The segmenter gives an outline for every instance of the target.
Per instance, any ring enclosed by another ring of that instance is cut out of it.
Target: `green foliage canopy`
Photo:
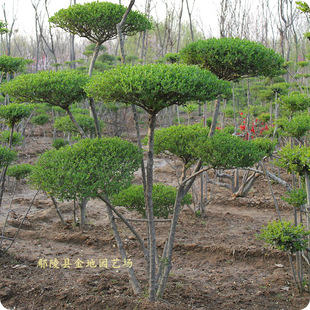
[[[137,66],[125,65],[94,76],[85,88],[88,96],[106,101],[117,101],[129,104],[135,104],[141,107],[150,114],[156,115],[160,110],[173,104],[182,105],[191,100],[210,100],[214,99],[221,94],[230,95],[231,91],[231,87],[229,83],[221,80],[209,72],[194,66],[158,64],[149,64],[151,65]]]
[[[284,196],[280,198],[285,201],[291,205],[295,207],[299,208],[307,202],[307,194],[305,188],[301,188],[297,189],[294,189],[287,193],[287,196]]]
[[[9,165],[10,163],[16,159],[17,159],[17,153],[13,150],[9,149],[8,147],[4,147],[0,146],[0,168],[2,168]]]
[[[18,164],[20,165],[15,165],[8,168],[7,173],[8,176],[13,177],[17,180],[21,180],[21,179],[25,178],[31,174],[33,167],[32,165],[28,164]]]
[[[60,10],[54,14],[54,16],[50,17],[49,21],[57,27],[64,29],[66,31],[86,38],[92,42],[101,44],[106,41],[116,38],[117,34],[116,24],[120,22],[127,8],[122,5],[106,2],[96,2],[98,1],[88,3],[71,5],[69,8]],[[142,31],[152,28],[152,24],[144,15],[137,11],[130,11],[122,30],[123,35],[130,36]]]
[[[203,127],[202,124],[196,124],[194,125],[187,125],[171,126],[167,128],[163,128],[155,131],[154,140],[154,150],[155,154],[164,154],[168,155],[173,154],[180,158],[184,163],[186,165],[193,163],[197,158],[193,155],[192,143],[201,137],[207,137],[209,132],[209,127]]]
[[[280,156],[276,163],[279,166],[285,169],[289,172],[293,171],[300,174],[301,175],[305,175],[303,174],[307,173],[309,174],[310,168],[310,147],[303,146],[299,146],[291,147],[288,143],[286,146],[281,149],[278,153]]]
[[[289,120],[286,118],[282,118],[277,120],[276,122],[279,126],[282,129],[291,136],[296,138],[300,138],[304,136],[310,129],[310,118],[309,114],[300,114],[300,115],[293,116],[291,120]]]
[[[292,92],[292,93],[286,96],[282,96],[279,98],[279,102],[284,108],[288,110],[292,113],[299,111],[303,111],[310,107],[310,99],[308,95],[297,92]]]
[[[7,125],[12,128],[15,124],[17,124],[22,121],[22,119],[30,116],[33,110],[33,106],[31,105],[12,103],[8,105],[4,105],[0,106],[0,118],[4,120]]]
[[[6,130],[1,132],[0,133],[0,141],[5,143],[9,144],[10,140],[10,136],[11,138],[11,143],[13,146],[17,146],[17,145],[21,144],[24,139],[24,138],[21,133],[17,132],[13,132],[13,134],[11,137],[11,130]]]
[[[83,88],[88,80],[89,76],[73,71],[43,71],[38,73],[21,75],[10,81],[2,85],[0,89],[1,92],[9,94],[16,102],[25,102],[48,103],[54,106],[58,106],[65,110],[67,110],[72,103],[80,101],[87,97]]]
[[[206,166],[210,166],[216,168],[226,169],[240,167],[251,167],[269,153],[272,148],[272,142],[266,138],[264,141],[256,142],[244,140],[224,132],[217,132],[213,137],[203,138],[195,145],[193,145],[194,154],[199,158],[201,158]]]
[[[285,60],[278,54],[274,50],[266,48],[264,45],[246,40],[237,38],[212,38],[205,40],[199,40],[190,44],[180,51],[181,59],[187,64],[194,65],[198,65],[203,68],[208,70],[222,79],[230,81],[236,80],[245,77],[251,77],[277,75]]]
[[[123,188],[129,186],[133,178],[133,174],[140,166],[142,158],[142,154],[139,148],[128,142],[119,138],[112,138],[92,139],[86,138],[78,142],[72,146],[63,147],[58,150],[51,150],[46,152],[40,156],[33,169],[30,179],[35,186],[51,194],[55,197],[61,200],[70,200],[96,197],[99,192],[103,195],[108,197],[116,194]]]
[[[310,234],[310,231],[306,231],[302,224],[295,226],[294,223],[287,221],[273,221],[267,225],[267,227],[263,226],[259,239],[263,240],[267,243],[270,244],[276,248],[283,251],[290,252],[291,254],[300,251],[305,250],[307,246],[308,240],[306,237]]]
[[[31,62],[32,62],[32,60],[28,60],[21,57],[14,57],[6,55],[2,55],[1,57],[0,55],[0,69],[1,75],[4,75],[5,73],[14,74],[12,73],[22,72],[25,68],[25,66]],[[0,26],[1,28],[1,24]]]
[[[169,214],[173,214],[174,205],[177,193],[177,189],[175,187],[159,183],[154,183],[152,192],[154,213],[155,216],[158,217],[168,218]],[[146,217],[146,214],[143,185],[133,185],[123,190],[113,197],[112,201],[114,205],[120,206],[124,206],[130,210],[135,210],[144,217]],[[191,194],[186,194],[181,203],[181,205],[187,204],[191,204]]]
[[[48,114],[39,114],[39,115],[32,117],[31,122],[32,124],[39,125],[37,126],[43,125],[48,123],[50,118]]]

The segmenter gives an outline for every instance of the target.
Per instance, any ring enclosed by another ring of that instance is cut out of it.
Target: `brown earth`
[[[43,192],[39,193],[27,218],[23,225],[17,240],[6,254],[0,257],[0,301],[8,309],[114,309],[237,309],[304,309],[309,301],[309,293],[300,294],[294,284],[286,255],[278,251],[264,247],[263,242],[257,240],[255,234],[259,233],[262,226],[277,218],[273,202],[266,179],[261,176],[247,198],[232,199],[228,191],[223,189],[216,189],[213,202],[208,206],[205,218],[196,218],[190,210],[186,208],[182,211],[178,227],[174,249],[173,265],[163,300],[154,303],[148,302],[146,288],[142,296],[134,296],[128,280],[126,270],[120,258],[108,220],[104,204],[96,200],[90,201],[87,206],[87,225],[82,229],[72,224],[72,213],[73,205],[70,201],[59,205],[67,223],[65,227],[61,225],[51,201]],[[6,236],[13,236],[35,193],[23,180],[18,186],[14,198],[10,192],[10,185],[5,195],[0,215],[0,226],[1,230],[11,199],[13,199],[13,211],[10,215]],[[134,268],[143,287],[147,287],[145,268],[142,253],[135,238],[121,222],[119,228]],[[34,135],[27,140],[26,147],[20,154],[20,162],[33,163],[38,155],[51,147],[51,137],[43,138],[37,130]],[[155,180],[171,184],[176,184],[176,176],[166,162],[156,158]],[[284,189],[274,183],[274,188],[283,218],[292,219],[292,209],[280,200],[280,196],[284,194]],[[160,253],[168,233],[169,223],[156,223],[157,235],[157,245]],[[135,226],[146,241],[145,223],[137,222]],[[123,208],[119,208],[127,218],[136,218],[140,216]],[[107,266],[99,266],[99,260],[107,259]],[[63,268],[67,258],[72,265],[68,268]],[[83,261],[82,268],[75,268],[78,260]],[[51,264],[57,258],[59,265]],[[39,266],[43,262],[48,264]]]

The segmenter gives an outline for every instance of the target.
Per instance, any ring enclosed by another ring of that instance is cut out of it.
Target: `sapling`
[[[308,241],[308,236],[310,235],[310,231],[305,229],[305,228],[302,224],[296,225],[292,222],[286,221],[273,221],[266,226],[268,227],[263,226],[261,233],[258,237],[262,240],[271,245],[277,249],[285,252],[288,254],[293,275],[295,282],[298,286],[299,291],[302,292],[303,290],[303,280],[301,277],[297,277],[294,266],[292,260],[292,254],[305,251],[307,249]]]

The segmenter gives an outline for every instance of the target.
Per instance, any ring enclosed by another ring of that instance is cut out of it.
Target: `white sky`
[[[12,22],[14,12],[16,16],[16,28],[20,34],[30,34],[34,33],[34,10],[32,6],[32,2],[36,3],[39,1],[44,5],[44,0],[0,0],[0,20],[4,20],[3,13],[3,6],[4,4],[6,9],[8,22]],[[215,32],[217,28],[217,6],[218,0],[189,0],[190,9],[192,7],[193,1],[195,1],[192,15],[192,19],[197,20],[200,25],[203,26],[205,33],[208,34],[211,26]],[[164,3],[167,1],[169,8],[172,8],[174,3],[178,13],[179,11],[181,0],[152,0],[152,8],[151,15],[156,19],[164,19],[166,10]],[[62,8],[67,8],[70,4],[71,0],[48,0],[49,13],[51,17],[56,12]],[[134,9],[137,9],[144,12],[145,0],[136,0]],[[188,20],[188,15],[186,5],[186,1],[184,1],[184,7],[182,20]],[[81,4],[94,1],[95,0],[76,0],[76,2]],[[125,6],[129,5],[130,0],[122,0],[121,3]],[[119,0],[107,0],[110,2],[119,3]]]

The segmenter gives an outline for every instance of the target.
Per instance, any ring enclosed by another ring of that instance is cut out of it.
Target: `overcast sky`
[[[12,13],[15,12],[17,20],[16,21],[16,27],[21,34],[29,34],[34,32],[34,10],[31,3],[36,3],[39,1],[43,4],[45,0],[0,0],[0,20],[4,20],[3,13],[3,4],[5,7],[9,24],[13,19]],[[211,26],[215,32],[217,28],[217,11],[218,9],[216,5],[219,1],[217,0],[195,0],[192,14],[194,19],[198,21],[201,27],[202,25],[207,35]],[[174,2],[178,12],[181,1],[179,0],[152,0],[152,8],[151,15],[156,19],[164,19],[166,10],[164,3],[167,2],[170,9],[172,7]],[[48,0],[49,14],[52,15],[61,8],[67,8],[72,0]],[[144,12],[145,0],[136,0],[135,9],[138,9]],[[184,2],[183,20],[188,20],[187,8]],[[86,2],[91,2],[94,0],[78,0],[75,2],[82,4]],[[130,0],[122,0],[121,3],[126,6],[129,4]],[[119,0],[110,0],[108,2],[119,3]],[[190,9],[191,8],[194,0],[189,0]]]

